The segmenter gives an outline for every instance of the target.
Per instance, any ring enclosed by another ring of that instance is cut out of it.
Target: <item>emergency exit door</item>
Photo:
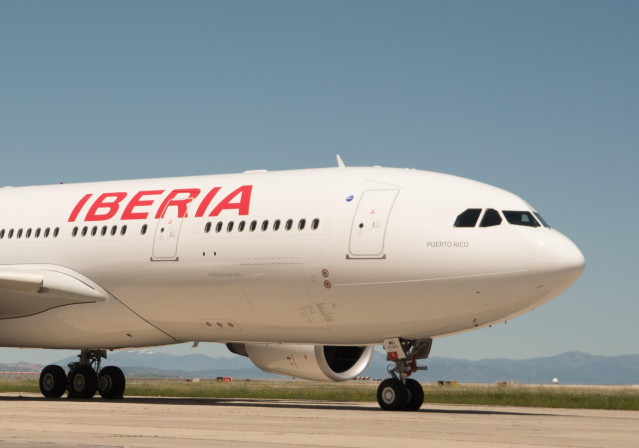
[[[177,250],[181,226],[184,218],[179,216],[179,207],[167,207],[164,216],[158,221],[154,238],[152,253],[152,260],[159,261],[178,261]]]
[[[355,258],[383,258],[384,244],[387,226],[391,211],[399,190],[367,190],[362,195],[355,213],[351,231],[349,252]]]

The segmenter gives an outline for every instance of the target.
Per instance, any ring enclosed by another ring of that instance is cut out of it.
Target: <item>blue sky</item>
[[[106,1],[5,1],[0,3],[0,185],[22,185],[235,172],[250,169],[287,169],[334,166],[337,152],[348,165],[385,165],[445,172],[496,185],[522,196],[581,248],[588,262],[583,276],[572,289],[538,310],[499,326],[435,341],[432,355],[474,359],[495,357],[524,358],[577,350],[606,355],[639,352],[638,242],[636,237],[639,152],[639,1],[508,1],[317,1],[244,1],[230,2]],[[68,352],[0,349],[0,362],[26,360],[45,363],[65,357]],[[194,350],[179,346],[166,352],[225,354],[219,345],[205,344]]]

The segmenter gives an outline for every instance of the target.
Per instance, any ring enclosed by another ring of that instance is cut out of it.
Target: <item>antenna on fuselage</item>
[[[336,155],[337,160],[338,168],[345,168],[345,165],[341,158],[339,154]]]

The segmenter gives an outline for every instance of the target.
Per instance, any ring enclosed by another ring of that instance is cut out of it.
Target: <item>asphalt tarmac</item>
[[[383,412],[374,403],[346,403],[270,400],[151,398],[128,398],[118,401],[106,401],[98,398],[88,401],[46,400],[34,394],[0,393],[0,447],[212,447],[360,447],[373,448],[420,447],[455,448],[516,447],[639,447],[639,412],[532,408],[436,405],[426,403],[419,412]]]

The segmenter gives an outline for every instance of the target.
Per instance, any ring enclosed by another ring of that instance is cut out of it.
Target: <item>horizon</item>
[[[422,366],[427,365],[429,370],[416,372],[413,378],[421,382],[432,383],[443,381],[456,381],[462,384],[477,383],[490,384],[506,382],[517,384],[555,384],[557,377],[563,385],[638,386],[639,382],[639,355],[598,356],[582,352],[567,352],[553,356],[517,360],[500,358],[492,359],[470,360],[435,356],[418,363]],[[226,357],[212,357],[201,354],[168,354],[147,349],[121,350],[116,358],[104,360],[103,366],[120,365],[128,378],[188,378],[213,379],[221,376],[244,380],[291,380],[287,375],[277,375],[262,371],[247,358],[239,356],[232,360]],[[388,362],[384,353],[377,352],[360,376],[374,381],[386,375]],[[43,365],[35,363],[0,364],[6,377],[19,379],[24,372],[38,373]],[[72,357],[58,360],[57,364],[65,366],[76,358]],[[611,370],[613,364],[618,368]]]
[[[422,363],[427,363],[431,359],[449,359],[459,361],[467,361],[472,362],[496,360],[521,361],[550,358],[572,354],[582,354],[594,357],[603,357],[607,358],[631,356],[639,356],[639,353],[626,353],[610,355],[605,355],[592,353],[579,350],[570,350],[552,354],[534,356],[521,358],[501,357],[493,357],[489,356],[475,359],[460,357],[437,355],[430,356],[426,359],[422,360]],[[192,353],[184,352],[172,353],[157,349],[167,347],[165,346],[155,346],[152,347],[117,349],[108,354],[140,352],[148,352],[151,354],[159,354],[173,356],[177,357],[194,355],[199,356],[204,356],[213,359],[221,359],[244,358],[239,355],[234,354],[230,352],[222,353]],[[61,361],[71,357],[78,356],[75,350],[28,349],[22,349],[26,351],[38,350],[51,351],[51,356],[44,357],[49,360],[41,363],[34,360],[22,359],[5,361],[0,359],[0,364],[8,365],[21,364],[33,364],[44,365],[48,363]],[[375,346],[375,355],[386,356],[386,354],[381,348],[381,346]],[[65,354],[64,356],[56,358],[52,353]],[[42,355],[38,354],[34,358],[43,359]]]

